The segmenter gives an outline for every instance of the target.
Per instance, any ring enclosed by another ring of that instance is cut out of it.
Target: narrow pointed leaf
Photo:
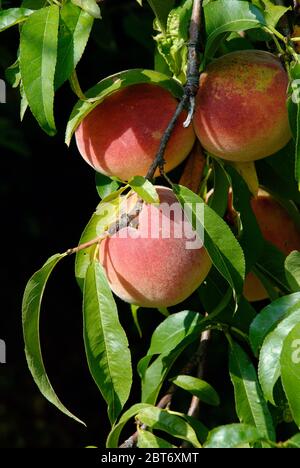
[[[33,10],[25,8],[12,8],[8,9],[5,9],[0,11],[0,32],[26,20],[28,16],[30,16],[33,12]]]
[[[57,43],[59,19],[59,6],[53,5],[37,11],[30,16],[22,28],[20,40],[20,68],[24,90],[28,103],[33,114],[44,131],[53,136],[56,132],[53,107],[54,105],[54,79],[57,56]]]
[[[90,371],[95,381],[108,405],[108,414],[112,424],[116,420],[128,398],[130,392],[132,381],[132,377],[131,358],[126,335],[119,321],[117,308],[103,269],[98,261],[95,261],[88,267],[85,280],[83,296],[84,296],[83,306],[84,318],[84,338],[87,357]]]
[[[184,208],[187,217],[195,229],[201,238],[203,238],[203,227],[204,229],[204,244],[215,266],[235,291],[237,295],[241,294],[245,275],[245,261],[243,251],[228,225],[207,205],[203,201],[200,197],[185,187],[178,185],[173,185],[173,189],[178,199]]]
[[[275,405],[273,394],[274,387],[280,375],[281,370],[280,365],[280,357],[284,341],[287,336],[294,327],[300,320],[300,305],[297,305],[291,314],[279,323],[279,324],[272,332],[268,334],[263,343],[259,357],[259,380],[266,399]]]
[[[201,445],[197,438],[196,434],[194,430],[186,421],[176,414],[166,410],[164,410],[153,406],[142,409],[138,414],[136,418],[141,422],[152,429],[156,429],[167,433],[177,438],[185,440],[189,442],[195,447],[200,448]]]
[[[281,298],[273,302],[264,308],[255,318],[251,324],[250,329],[250,334],[249,334],[251,346],[254,353],[257,356],[265,338],[268,334],[281,320],[289,315],[294,311],[294,307],[300,307],[300,293],[295,293]]]
[[[255,28],[261,27],[266,25],[265,19],[262,12],[249,2],[236,0],[218,0],[205,5],[204,12],[207,38],[205,54],[207,59],[212,58],[219,46],[223,38],[230,32],[244,31]]]
[[[58,89],[70,76],[80,60],[86,46],[93,24],[93,17],[85,11],[71,3],[67,3],[61,8],[60,17],[57,63],[55,75],[55,89]]]
[[[71,0],[71,2],[79,7],[84,11],[88,13],[91,17],[98,19],[99,19],[101,18],[101,14],[99,5],[97,4],[96,0]]]
[[[230,352],[229,367],[231,380],[234,386],[236,409],[240,422],[246,424],[256,427],[260,434],[271,440],[275,440],[275,431],[271,415],[260,387],[255,369],[250,359],[243,349],[237,344],[233,343]]]
[[[57,396],[50,382],[46,372],[41,351],[39,326],[41,306],[43,296],[47,281],[54,268],[61,259],[65,257],[65,254],[57,254],[48,259],[41,269],[34,274],[28,282],[23,296],[22,311],[23,333],[24,337],[26,357],[29,369],[37,386],[46,399],[54,405],[61,411],[68,416],[83,424],[85,424],[71,413],[61,402]]]
[[[300,384],[300,323],[298,323],[287,336],[284,341],[280,359],[282,384],[288,400],[294,420],[300,429],[300,400],[299,396]]]
[[[284,443],[284,447],[289,448],[300,448],[300,434],[298,433],[290,438],[289,440]]]
[[[120,435],[126,423],[137,414],[144,408],[152,406],[144,403],[139,403],[134,405],[130,408],[124,413],[122,415],[119,420],[113,427],[107,438],[106,445],[107,448],[118,448]]]
[[[165,440],[161,438],[146,430],[139,430],[137,445],[138,448],[148,448],[152,449],[157,448],[176,448],[176,447]]]
[[[168,15],[171,10],[174,6],[175,4],[175,0],[148,0],[148,2],[154,13],[156,17],[162,31],[165,32],[166,30],[167,21]]]
[[[290,254],[286,259],[285,263],[285,267],[286,277],[289,284],[292,290],[296,292],[296,291],[300,291],[300,252],[296,251],[294,251],[290,253]]]
[[[207,441],[204,445],[204,448],[237,448],[246,444],[253,443],[261,440],[261,436],[256,428],[252,426],[244,424],[229,424],[231,425],[222,426],[218,427],[210,432]]]
[[[217,393],[211,385],[201,379],[197,378],[187,375],[179,375],[176,377],[171,379],[172,383],[181,388],[188,391],[193,395],[197,397],[203,402],[214,406],[218,406],[221,402]]]
[[[151,182],[144,177],[140,176],[134,176],[128,183],[133,190],[147,203],[159,203],[159,197],[155,188]]]
[[[79,245],[89,242],[98,237],[106,230],[108,226],[116,220],[118,216],[119,204],[119,199],[117,198],[109,203],[105,203],[101,202],[85,228],[80,238]],[[91,263],[96,246],[95,244],[85,249],[83,249],[77,252],[75,262],[75,276],[81,291],[83,288],[84,280],[88,267]]]

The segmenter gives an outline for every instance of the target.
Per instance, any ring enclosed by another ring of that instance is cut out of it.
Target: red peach
[[[145,307],[168,307],[178,304],[190,296],[205,279],[211,267],[211,260],[202,244],[192,245],[196,240],[195,234],[172,190],[164,187],[156,187],[161,201],[159,205],[144,204],[138,220],[137,228],[129,227],[121,229],[119,233],[101,242],[99,258],[106,272],[111,288],[115,294],[125,301],[134,304]]]
[[[201,75],[200,86],[196,101],[196,110],[194,118],[194,128],[199,139],[204,148],[212,154],[226,160],[245,162],[252,161],[266,157],[276,152],[286,145],[291,137],[286,104],[288,81],[287,74],[277,57],[265,51],[250,50],[232,52],[217,59],[207,67],[207,71]]]
[[[78,149],[85,160],[97,171],[109,176],[115,176],[123,180],[128,180],[136,175],[145,176],[157,153],[162,136],[168,125],[177,105],[176,99],[165,89],[157,85],[149,84],[139,84],[130,86],[119,91],[108,97],[86,116],[76,131],[76,138]],[[195,135],[192,127],[184,128],[183,123],[186,117],[185,110],[179,118],[166,149],[165,156],[166,163],[165,170],[169,171],[177,166],[187,157],[195,141]]]

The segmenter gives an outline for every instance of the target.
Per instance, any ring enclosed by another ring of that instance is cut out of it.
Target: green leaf
[[[108,227],[112,223],[118,218],[120,203],[120,199],[118,197],[109,203],[105,203],[101,202],[98,206],[96,211],[92,216],[81,236],[79,243],[81,245],[91,241],[101,235]],[[97,244],[77,252],[75,262],[75,274],[77,282],[82,291],[83,285],[87,270],[92,260],[96,245]]]
[[[75,5],[79,7],[84,11],[88,13],[91,17],[98,19],[101,19],[101,13],[100,8],[96,1],[97,0],[71,0],[71,2]]]
[[[202,328],[203,317],[199,314],[189,310],[175,313],[166,318],[163,322],[159,324],[152,335],[150,347],[146,355],[151,357],[156,354],[168,353],[174,349],[189,336],[199,334]],[[143,374],[141,367],[139,365],[139,372]]]
[[[203,444],[207,439],[209,431],[207,427],[200,421],[194,417],[192,417],[184,413],[177,413],[189,423],[195,431],[197,437],[201,444]]]
[[[300,433],[298,433],[285,442],[283,443],[284,447],[289,448],[300,448]]]
[[[111,76],[104,79],[86,92],[85,95],[88,99],[85,101],[79,100],[73,109],[67,126],[66,133],[65,142],[69,145],[73,134],[80,123],[95,107],[107,97],[116,92],[128,86],[143,83],[150,83],[160,85],[172,93],[175,97],[180,98],[182,95],[183,89],[181,85],[176,81],[163,74],[151,70],[139,69],[131,69],[133,70],[124,71]]]
[[[85,424],[71,413],[60,401],[52,387],[46,372],[42,356],[40,342],[39,328],[41,305],[44,292],[48,279],[54,268],[58,263],[67,254],[56,254],[48,259],[41,269],[36,272],[29,280],[25,289],[22,305],[22,313],[23,333],[25,345],[25,352],[28,366],[34,380],[44,397],[61,411],[68,416],[83,424]]]
[[[83,300],[84,326],[84,339],[87,358],[90,371],[95,381],[108,405],[108,413],[111,423],[114,423],[121,411],[128,398],[131,389],[132,379],[131,358],[126,335],[119,321],[117,309],[114,299],[105,275],[103,268],[98,261],[94,261],[88,268],[84,285]]]
[[[152,404],[156,404],[160,390],[168,373],[188,343],[179,345],[171,352],[160,354],[149,366],[150,356],[147,356],[139,362],[139,367],[138,369],[141,376],[142,386],[142,395],[141,400],[146,403]],[[141,371],[141,370],[143,370],[143,375]]]
[[[294,420],[299,428],[300,426],[300,400],[299,396],[300,382],[300,325],[298,322],[287,336],[284,341],[280,360],[282,384],[290,406]]]
[[[20,119],[22,123],[25,114],[28,107],[28,101],[24,92],[24,88],[22,82],[20,84],[20,94],[21,98],[20,105]]]
[[[206,443],[205,443],[203,448],[238,448],[246,444],[253,443],[261,440],[261,436],[256,428],[252,426],[244,424],[229,424],[231,425],[221,426],[214,429],[210,432]]]
[[[168,17],[166,29],[165,31],[160,28],[160,33],[154,38],[157,44],[157,50],[162,58],[168,65],[169,69],[175,77],[183,83],[186,81],[187,63],[187,45],[189,34],[189,29],[192,7],[192,0],[184,0],[181,5],[171,11]]]
[[[50,135],[54,135],[56,131],[53,111],[54,95],[54,78],[57,56],[57,42],[59,19],[59,6],[53,5],[37,11],[30,16],[24,25],[21,31],[20,46],[20,67],[23,85],[25,94],[32,112],[42,129]]]
[[[264,17],[261,11],[256,7],[245,1],[233,0],[217,0],[205,6],[204,11],[207,38],[205,54],[207,60],[212,58],[220,44],[221,40],[225,37],[227,33],[232,32],[244,31],[264,26],[266,25]]]
[[[283,343],[286,337],[297,323],[300,321],[300,303],[294,307],[293,312],[283,320],[277,326],[272,332],[268,334],[263,343],[259,358],[259,380],[266,399],[275,405],[273,394],[274,386],[280,376],[280,356],[282,351]]]
[[[112,427],[111,431],[108,436],[106,443],[106,447],[109,448],[118,448],[120,435],[126,423],[132,418],[141,410],[144,408],[152,406],[144,403],[138,403],[129,408],[120,418],[118,422]]]
[[[197,378],[187,375],[179,375],[171,379],[172,383],[181,388],[188,391],[193,395],[197,397],[203,402],[214,406],[218,406],[221,402],[217,393],[211,385],[201,379]]]
[[[16,88],[20,85],[21,81],[21,77],[19,65],[19,60],[17,59],[12,65],[5,70],[5,76],[10,85],[14,88]]]
[[[118,190],[120,186],[120,184],[118,181],[114,180],[109,177],[97,172],[95,174],[96,189],[101,199],[102,198],[103,199],[107,197]]]
[[[291,87],[291,91],[293,92],[293,96],[288,99],[288,106],[290,125],[295,141],[295,176],[299,189],[300,183],[300,109],[299,90],[300,68],[300,57],[298,54],[297,58],[299,58],[293,62],[290,67]],[[297,99],[292,99],[292,97],[295,98]]]
[[[277,324],[283,319],[287,317],[298,307],[300,307],[300,293],[296,293],[281,298],[266,306],[256,317],[251,324],[249,337],[252,349],[255,355],[258,356],[258,352],[262,345],[264,340],[270,331],[274,329]]]
[[[57,63],[55,75],[55,89],[58,89],[70,76],[76,67],[82,56],[88,40],[93,24],[93,17],[85,11],[71,3],[67,3],[60,9],[60,18],[58,42]]]
[[[137,414],[136,419],[152,429],[156,429],[167,433],[172,435],[173,437],[188,441],[195,447],[200,449],[201,445],[197,438],[196,434],[194,430],[186,421],[176,414],[169,411],[152,406],[153,407],[147,407],[143,409]]]
[[[11,9],[0,10],[0,32],[1,32],[15,25],[25,21],[33,12],[33,10],[32,9],[22,8],[9,8]]]
[[[142,401],[153,404],[155,403],[164,380],[168,372],[177,358],[186,346],[197,338],[201,332],[208,326],[208,320],[202,318],[200,315],[190,311],[183,311],[170,316],[160,324],[154,332],[151,340],[151,344],[146,356],[138,363],[138,371],[142,380]],[[155,355],[159,356],[149,366],[150,361]]]
[[[139,429],[138,434],[137,448],[150,448],[152,449],[157,448],[175,448],[177,447],[173,445],[161,438],[146,430]]]
[[[168,15],[170,11],[174,6],[175,2],[175,0],[164,0],[163,2],[160,0],[148,0],[148,2],[154,13],[157,19],[158,23],[160,27],[163,32],[166,32],[166,28]]]
[[[196,231],[199,230],[198,234],[202,237],[202,228],[205,232],[204,243],[214,265],[235,291],[238,297],[242,292],[245,274],[245,261],[243,251],[235,237],[230,229],[223,219],[218,216],[208,205],[204,204],[203,200],[197,195],[185,187],[178,185],[173,185],[173,189],[177,197],[184,209],[185,214],[193,226]]]
[[[134,324],[136,328],[140,338],[142,338],[142,330],[140,325],[138,316],[138,312],[140,308],[139,306],[132,304],[129,306],[131,307],[131,311]]]
[[[270,26],[275,27],[279,21],[288,11],[292,9],[291,7],[286,7],[279,5],[274,5],[271,0],[261,0],[264,5],[264,14],[267,25]]]
[[[275,432],[271,415],[266,402],[263,396],[257,377],[256,371],[249,357],[241,347],[237,344],[233,343],[230,350],[229,361],[229,368],[231,380],[234,387],[236,410],[238,416],[241,423],[248,424],[256,427],[260,434],[271,440],[275,440]]]
[[[296,251],[292,251],[286,259],[285,261],[285,265],[286,277],[289,284],[293,292],[294,291],[295,292],[300,290],[300,252]]]
[[[159,203],[159,197],[157,192],[153,184],[143,176],[134,176],[128,183],[129,186],[147,203]]]

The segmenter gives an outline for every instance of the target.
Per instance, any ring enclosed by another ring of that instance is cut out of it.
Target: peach
[[[75,134],[78,148],[84,159],[97,171],[106,175],[118,177],[123,180],[127,180],[136,175],[145,176],[157,153],[162,136],[168,125],[173,115],[177,105],[176,99],[165,89],[157,85],[149,84],[140,84],[130,86],[119,91],[108,97],[87,115],[77,129]],[[188,155],[195,141],[195,136],[193,128],[184,128],[183,123],[186,117],[185,110],[179,118],[166,150],[165,155],[166,164],[165,168],[167,172],[179,165]]]
[[[218,58],[210,64],[200,78],[200,86],[196,100],[196,110],[193,121],[196,134],[204,148],[212,154],[226,160],[244,162],[254,161],[268,156],[276,152],[286,145],[291,137],[286,104],[288,81],[287,73],[277,58],[273,54],[263,51],[251,50],[233,52]]]
[[[257,197],[251,199],[251,203],[252,209],[255,215],[263,236],[265,239],[274,245],[287,256],[292,250],[300,250],[300,231],[294,221],[283,207],[268,193],[260,189]],[[256,301],[264,299],[268,297],[267,292],[259,279],[252,273],[248,273],[244,287],[244,294],[248,301]]]
[[[165,187],[156,187],[161,201],[159,205],[144,204],[138,220],[138,226],[134,228],[130,226],[122,229],[116,234],[101,242],[99,254],[99,259],[105,270],[111,288],[116,295],[127,302],[145,307],[168,307],[178,304],[190,296],[205,279],[211,267],[210,257],[195,234],[172,190]]]

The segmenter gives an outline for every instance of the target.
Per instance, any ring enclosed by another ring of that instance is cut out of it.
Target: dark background
[[[48,284],[42,308],[41,341],[46,368],[56,392],[66,406],[88,424],[85,428],[62,414],[44,399],[35,385],[26,364],[23,348],[21,320],[21,304],[23,291],[30,276],[53,254],[77,245],[81,233],[99,201],[95,186],[95,173],[81,158],[73,141],[69,150],[64,143],[64,130],[71,110],[77,99],[66,84],[57,94],[55,101],[55,112],[58,134],[51,138],[42,132],[28,111],[22,124],[19,119],[19,92],[7,86],[7,104],[0,104],[0,167],[1,233],[0,270],[1,274],[0,339],[5,340],[7,347],[7,364],[0,364],[0,447],[26,448],[81,447],[88,445],[103,446],[109,429],[105,405],[88,371],[84,353],[82,334],[81,295],[74,278],[74,258],[68,258],[59,264]],[[108,75],[130,68],[153,68],[154,45],[152,24],[153,15],[149,8],[140,8],[135,0],[104,0],[101,4],[103,20],[95,22],[91,39],[78,69],[79,80],[84,90]],[[215,333],[211,344],[206,377],[221,395],[221,408],[201,407],[202,420],[210,427],[236,421],[232,387],[228,379],[226,345],[224,337]],[[146,353],[152,332],[162,318],[156,310],[144,310],[140,312],[143,336],[140,340],[127,304],[118,302],[120,318],[128,336],[135,367],[138,360]],[[0,79],[5,79],[4,70],[15,61],[18,47],[18,27],[0,34]],[[192,309],[201,311],[198,297],[194,296],[185,304],[180,305],[177,310]],[[186,411],[186,392],[175,395],[174,409]],[[129,405],[140,401],[140,385],[136,376]],[[188,348],[178,365],[178,372],[193,350]],[[2,7],[20,6],[20,1],[2,1]],[[127,430],[135,431],[133,424]]]
[[[64,131],[68,116],[76,99],[66,83],[56,96],[55,107],[58,135],[52,138],[44,134],[28,111],[22,124],[19,120],[19,92],[7,86],[7,104],[0,104],[0,148],[1,252],[0,270],[1,276],[0,339],[5,340],[7,348],[7,365],[0,364],[0,447],[79,447],[90,444],[103,446],[103,437],[108,432],[106,408],[88,372],[85,360],[82,337],[81,296],[73,275],[74,258],[67,259],[58,268],[49,282],[42,311],[42,343],[46,366],[56,391],[68,407],[87,423],[88,430],[62,415],[41,396],[27,369],[23,349],[21,322],[21,301],[26,282],[50,255],[76,245],[83,229],[99,200],[95,188],[93,170],[81,159],[73,142],[69,150],[64,143]],[[149,10],[140,8],[135,0],[107,0],[102,3],[103,21],[95,21],[92,37],[77,72],[84,90],[104,77],[124,69],[141,67],[153,68],[152,14]],[[4,79],[4,69],[15,61],[18,44],[18,27],[0,34],[0,78]],[[122,318],[132,330],[133,344],[139,341],[126,305]],[[20,2],[2,1],[2,7],[20,6]]]

